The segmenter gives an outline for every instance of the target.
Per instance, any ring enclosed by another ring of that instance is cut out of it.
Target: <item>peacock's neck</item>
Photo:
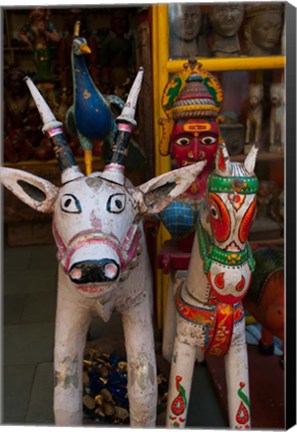
[[[92,80],[88,70],[84,56],[79,56],[72,54],[72,72],[74,89],[73,96],[75,101],[77,96],[82,92],[87,92],[91,93],[97,90]]]

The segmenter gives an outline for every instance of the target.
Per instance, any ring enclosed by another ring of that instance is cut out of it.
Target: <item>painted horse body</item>
[[[167,411],[167,427],[185,427],[194,364],[196,357],[201,359],[207,354],[225,357],[230,427],[240,429],[250,428],[249,388],[247,354],[246,349],[244,311],[241,301],[246,294],[250,286],[254,262],[247,240],[250,228],[255,212],[256,202],[255,195],[258,183],[253,171],[257,152],[253,146],[243,164],[231,163],[225,145],[221,144],[217,154],[215,171],[209,176],[207,197],[199,220],[186,279],[176,285],[175,303],[176,311],[176,334],[173,350]]]

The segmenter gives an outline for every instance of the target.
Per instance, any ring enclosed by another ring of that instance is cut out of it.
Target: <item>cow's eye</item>
[[[61,201],[61,207],[62,211],[69,213],[81,213],[81,208],[80,204],[78,200],[74,195],[70,194],[66,194],[62,196]]]
[[[107,211],[113,213],[120,213],[125,209],[126,203],[126,195],[124,194],[114,194],[109,197],[107,204]]]

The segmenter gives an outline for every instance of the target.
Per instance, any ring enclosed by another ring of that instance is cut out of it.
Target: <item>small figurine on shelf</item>
[[[79,8],[70,8],[65,11],[63,31],[61,41],[58,48],[58,63],[60,70],[60,83],[62,91],[62,99],[64,95],[72,93],[71,66],[71,53],[73,38],[73,30],[76,22],[80,21],[80,35],[86,39],[87,43],[90,48],[91,52],[86,56],[86,60],[89,72],[94,83],[97,87],[99,84],[99,75],[98,56],[97,41],[91,34],[87,25],[85,13],[83,9]]]
[[[19,69],[14,68],[9,70],[5,78],[4,93],[4,98],[5,114],[10,117],[11,125],[14,128],[24,128],[24,119],[30,105],[32,105],[33,101],[28,90],[26,85],[23,80],[25,76],[24,72]]]
[[[280,54],[281,47],[278,48],[279,45],[283,27],[283,3],[273,2],[263,2],[261,3],[251,3],[246,6],[246,22],[244,30],[246,41],[247,55],[252,56],[264,56],[276,54]]]
[[[69,132],[73,135],[78,137],[82,148],[84,149],[86,170],[88,176],[92,171],[92,153],[93,145],[95,140],[102,140],[106,138],[108,134],[112,132],[114,123],[112,113],[108,105],[106,100],[95,85],[88,70],[85,58],[91,51],[85,38],[79,36],[80,30],[80,23],[78,20],[75,25],[71,57],[71,62],[73,82],[73,104],[68,110],[66,116],[66,125]]]
[[[270,142],[269,151],[273,153],[283,153],[284,149],[285,131],[285,89],[283,83],[272,83],[270,89],[270,100],[271,104],[270,119]]]
[[[162,106],[168,118],[159,120],[163,128],[162,138],[160,144],[160,152],[162,156],[167,156],[170,152],[178,168],[195,162],[205,160],[206,164],[203,170],[188,190],[175,201],[165,210],[158,215],[171,235],[173,239],[184,239],[194,232],[200,206],[206,192],[206,185],[208,176],[213,167],[220,136],[219,127],[219,114],[223,98],[223,94],[220,85],[213,75],[203,69],[196,59],[192,58],[185,65],[183,71],[173,76],[164,89],[162,99]]]
[[[105,84],[104,92],[109,93],[115,93],[115,87],[122,87],[128,78],[131,83],[134,78],[136,67],[136,54],[135,43],[133,33],[130,29],[129,17],[126,11],[122,10],[116,10],[111,17],[110,28],[110,32],[102,43],[102,46],[100,54],[100,63],[102,67],[102,80]]]
[[[191,4],[173,3],[169,5],[170,44],[169,53],[170,58],[189,58],[193,56],[205,56],[209,55],[206,41],[203,35],[200,34],[202,27],[203,18],[201,9],[198,4]]]
[[[53,74],[51,69],[51,65],[53,56],[52,49],[52,44],[57,44],[60,40],[60,36],[56,30],[54,24],[49,21],[50,12],[47,8],[36,7],[29,13],[29,22],[22,27],[19,33],[19,38],[29,49],[33,51],[34,60],[37,68],[37,73],[34,77],[35,81],[45,81],[53,78]]]
[[[236,57],[240,55],[241,51],[238,35],[239,30],[243,20],[244,9],[242,4],[233,2],[228,4],[219,3],[211,6],[208,14],[212,30],[209,40],[210,49],[215,57]]]
[[[30,119],[33,111],[37,112],[33,101],[26,85],[23,80],[25,76],[24,72],[18,69],[14,69],[9,70],[5,78],[4,95],[4,160],[10,162],[14,163],[19,161],[28,160],[32,158],[34,154],[34,146],[35,142],[30,140],[31,123]],[[37,132],[37,137],[41,138],[42,134]],[[40,126],[40,121],[38,117],[38,122]]]
[[[263,96],[264,92],[263,88],[263,84],[257,83],[251,83],[249,86],[249,98],[248,100],[249,104],[249,108],[247,113],[246,126],[246,135],[245,140],[244,153],[247,154],[251,148],[252,144],[260,145],[262,131],[263,109]]]

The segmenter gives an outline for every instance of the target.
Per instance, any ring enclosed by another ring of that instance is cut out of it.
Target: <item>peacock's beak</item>
[[[80,51],[84,54],[89,54],[91,53],[91,49],[90,48],[86,43],[82,43],[80,46]]]

